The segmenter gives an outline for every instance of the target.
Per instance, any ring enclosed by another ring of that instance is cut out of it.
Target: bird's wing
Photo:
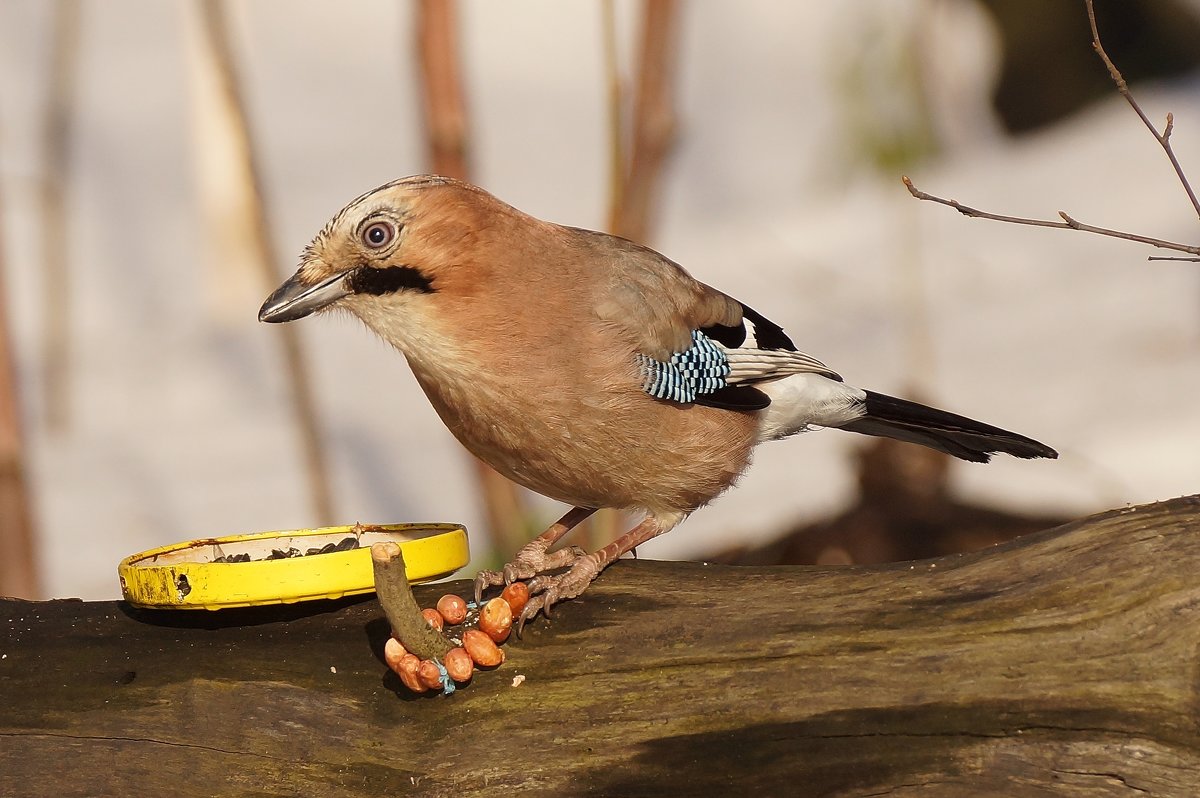
[[[738,303],[741,310],[741,321],[733,325],[718,325],[704,328],[700,331],[723,346],[730,370],[727,380],[731,385],[750,384],[778,379],[795,374],[814,373],[840,382],[842,377],[817,359],[798,350],[781,327],[742,303]]]
[[[733,409],[763,409],[771,403],[766,394],[752,387],[756,384],[801,373],[816,373],[839,381],[840,377],[821,362],[798,351],[781,327],[742,303],[692,278],[681,267],[648,249],[617,239],[622,247],[608,255],[615,266],[612,277],[595,309],[601,319],[624,330],[636,344],[636,357],[645,377],[644,390],[654,397],[684,403],[697,403]]]

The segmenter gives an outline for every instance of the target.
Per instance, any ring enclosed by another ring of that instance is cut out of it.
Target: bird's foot
[[[550,553],[546,552],[550,543],[540,538],[535,538],[519,550],[513,559],[499,571],[485,570],[480,571],[475,580],[475,601],[480,604],[484,592],[487,588],[495,586],[505,586],[517,581],[526,580],[548,571],[575,565],[586,556],[586,551],[576,546],[565,547]]]
[[[525,623],[535,617],[539,611],[550,618],[552,606],[561,601],[577,597],[594,581],[604,567],[597,555],[581,555],[576,560],[569,570],[558,575],[540,574],[529,581],[528,585],[531,596],[517,619],[516,630],[519,638],[522,634]]]

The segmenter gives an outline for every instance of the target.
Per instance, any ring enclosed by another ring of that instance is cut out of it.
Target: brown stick
[[[1056,221],[1001,215],[984,211],[962,204],[956,200],[943,198],[917,189],[907,176],[902,176],[902,181],[914,198],[933,202],[951,207],[966,216],[1023,225],[1075,230],[1152,245],[1156,247],[1189,253],[1200,256],[1200,246],[1183,244],[1121,231],[1098,227],[1080,222],[1062,211],[1058,212],[1063,221]]]
[[[420,0],[418,20],[418,50],[423,81],[423,109],[427,143],[433,170],[438,174],[465,180],[469,179],[467,116],[458,55],[456,9],[452,0]]]
[[[7,299],[3,240],[0,236],[0,595],[32,599],[40,598],[42,591],[36,564],[36,546],[25,464],[19,397],[7,313]]]
[[[1103,47],[1098,30],[1093,0],[1085,0],[1086,7],[1093,40],[1093,48],[1105,65],[1120,94],[1130,105],[1165,152],[1197,215],[1200,219],[1200,203],[1173,150],[1170,140],[1173,129],[1173,115],[1168,112],[1165,126],[1161,135],[1135,99],[1122,75]]]
[[[626,184],[626,168],[624,110],[624,94],[620,74],[614,0],[603,0],[601,7],[602,37],[607,104],[607,117],[609,140],[609,216],[608,229],[617,234],[622,222],[621,218]]]
[[[408,581],[401,547],[392,541],[372,544],[371,553],[375,586],[379,601],[391,626],[393,636],[402,643],[406,650],[425,660],[441,660],[453,646],[442,633],[430,627],[422,616],[420,608],[413,595]]]
[[[608,101],[610,141],[610,159],[609,232],[643,243],[650,237],[652,214],[660,186],[662,171],[675,139],[676,124],[673,95],[674,72],[677,52],[678,6],[675,0],[644,0],[640,51],[630,141],[627,155],[625,137],[624,93],[619,72],[614,2],[606,0],[602,7],[603,43]],[[615,539],[623,530],[624,514],[613,510],[603,510],[581,525],[579,533],[587,549],[596,549]]]
[[[70,298],[68,266],[70,230],[74,225],[66,207],[65,195],[71,167],[71,107],[75,93],[80,17],[79,0],[59,0],[55,3],[48,103],[42,137],[44,149],[43,178],[41,182],[41,253],[43,277],[43,308],[41,354],[46,428],[57,433],[65,429],[68,421],[70,404]]]
[[[269,211],[265,198],[254,145],[225,18],[220,0],[203,0],[199,6],[204,38],[210,50],[224,109],[229,118],[244,189],[252,198],[246,205],[255,218],[249,227],[254,233],[249,242],[266,291],[280,282],[283,276],[270,234],[271,228]],[[333,503],[324,448],[319,429],[314,393],[296,328],[290,325],[280,325],[278,333],[283,346],[288,389],[301,448],[314,515],[319,524],[331,524],[333,517]]]
[[[601,33],[605,80],[609,157],[608,170],[608,213],[607,230],[619,235],[626,235],[622,227],[625,223],[622,218],[628,180],[625,125],[625,92],[620,73],[618,38],[614,0],[604,0],[601,4]],[[602,509],[577,524],[576,539],[582,547],[590,551],[600,547],[620,535],[621,516],[616,510]]]
[[[674,74],[677,58],[678,6],[675,0],[645,0],[637,91],[634,104],[632,137],[626,178],[619,195],[613,197],[614,212],[611,232],[636,241],[645,241],[650,235],[651,219],[664,165],[675,141],[676,123],[673,92]]]
[[[452,0],[421,0],[418,6],[417,45],[422,82],[423,116],[430,160],[434,173],[463,180],[470,180],[467,112],[458,52],[456,7]],[[496,547],[506,552],[512,551],[528,540],[522,496],[519,488],[481,461],[473,458],[477,486],[483,501],[489,536]]]

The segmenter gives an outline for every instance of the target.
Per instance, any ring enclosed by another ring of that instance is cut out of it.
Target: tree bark
[[[245,795],[798,795],[802,796],[1125,795],[1192,796],[1200,793],[1200,496],[1104,514],[974,554],[886,566],[747,568],[624,560],[608,570],[584,596],[557,607],[552,622],[539,620],[506,646],[508,661],[450,697],[408,695],[381,662],[388,625],[374,600],[216,612],[141,612],[119,602],[0,602],[0,793],[6,796]],[[422,606],[431,606],[448,585],[417,587]],[[466,595],[467,582],[448,587]]]

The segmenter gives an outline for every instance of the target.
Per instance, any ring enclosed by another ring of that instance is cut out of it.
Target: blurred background
[[[563,511],[554,503],[514,490],[472,461],[435,417],[401,358],[350,319],[332,314],[293,325],[259,325],[256,311],[324,221],[356,195],[399,176],[433,170],[467,178],[525,211],[556,222],[618,232],[648,244],[782,324],[797,343],[859,385],[923,400],[1034,437],[1059,449],[1059,461],[952,464],[932,453],[827,430],[764,446],[740,486],[640,552],[641,556],[755,562],[874,562],[977,548],[1094,511],[1194,492],[1200,483],[1200,266],[1147,260],[1147,247],[1066,231],[1002,225],[912,199],[900,181],[995,212],[1051,218],[1061,209],[1086,222],[1194,244],[1198,221],[1159,146],[1117,93],[1091,46],[1083,2],[1032,0],[847,0],[837,3],[496,0],[169,2],[146,0],[0,0],[0,596],[118,598],[115,564],[126,554],[183,539],[332,523],[460,520],[471,529],[476,566],[498,562]],[[1104,42],[1152,120],[1175,114],[1174,150],[1200,181],[1200,0],[1113,0],[1096,4]],[[608,516],[580,535],[602,543],[624,520]]]

